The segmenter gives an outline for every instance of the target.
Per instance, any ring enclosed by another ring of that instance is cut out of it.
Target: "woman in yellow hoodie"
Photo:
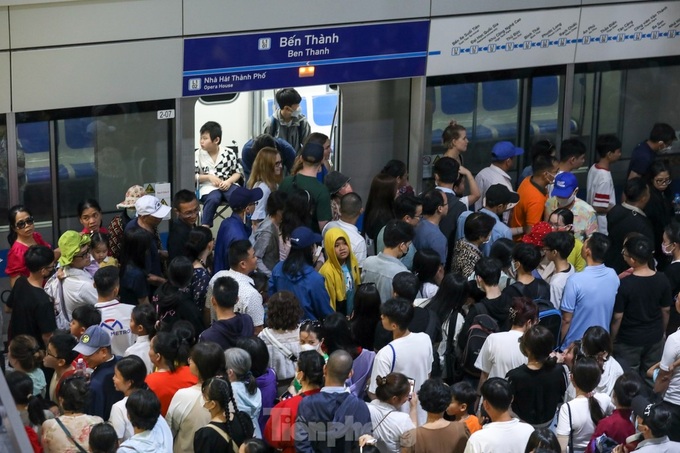
[[[351,314],[353,307],[353,299],[356,289],[360,283],[360,273],[357,259],[353,253],[348,235],[340,228],[330,228],[325,234],[324,241],[325,250],[328,258],[319,271],[325,280],[325,285],[330,297],[331,308],[346,315]]]

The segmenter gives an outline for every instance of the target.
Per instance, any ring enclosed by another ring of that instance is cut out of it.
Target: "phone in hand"
[[[411,378],[407,378],[408,381],[410,385],[409,400],[411,400],[415,390],[415,380]]]

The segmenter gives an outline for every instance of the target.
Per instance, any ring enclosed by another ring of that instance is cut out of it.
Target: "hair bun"
[[[458,124],[456,120],[452,120],[448,123],[450,124],[448,125],[452,127],[457,125]]]
[[[386,377],[378,376],[377,375],[376,382],[378,386],[385,385],[387,384],[387,379]]]

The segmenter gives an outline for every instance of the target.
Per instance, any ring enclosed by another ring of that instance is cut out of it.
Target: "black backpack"
[[[473,318],[472,323],[467,333],[467,341],[461,355],[461,363],[464,372],[474,377],[480,377],[481,371],[475,367],[475,363],[488,336],[499,331],[499,327],[497,321],[489,315],[487,310],[483,303],[475,305],[478,314]]]

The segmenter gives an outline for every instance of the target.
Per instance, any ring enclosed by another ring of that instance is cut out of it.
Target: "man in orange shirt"
[[[533,175],[525,178],[519,186],[517,192],[520,197],[519,201],[514,208],[510,223],[510,228],[515,228],[522,227],[525,234],[529,232],[534,224],[538,223],[543,220],[543,216],[545,204],[548,198],[547,186],[553,183],[558,169],[558,163],[555,157],[549,156],[538,156],[532,163],[533,171]],[[523,234],[516,234],[513,239],[519,240]]]

